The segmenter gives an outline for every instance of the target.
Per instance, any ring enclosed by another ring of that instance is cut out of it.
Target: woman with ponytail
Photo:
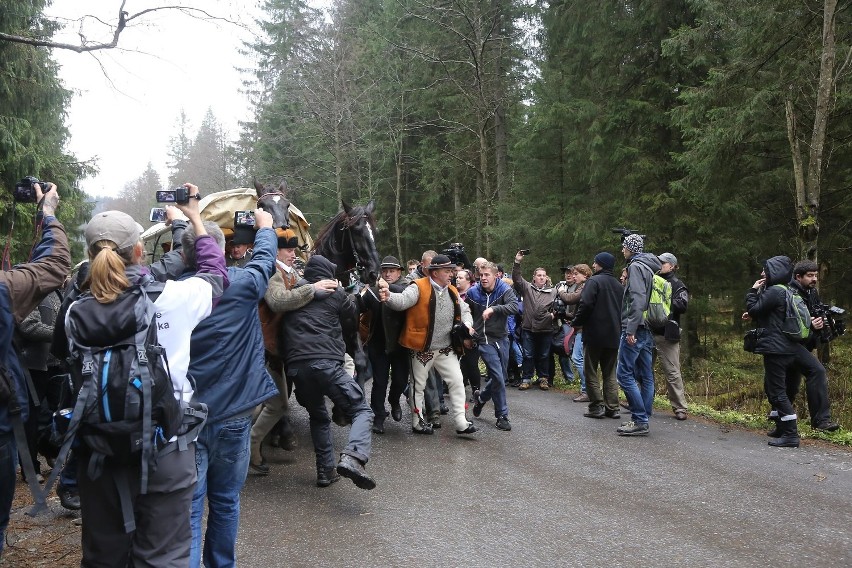
[[[188,203],[175,205],[191,221],[183,239],[193,248],[184,258],[192,258],[194,276],[178,281],[156,282],[144,265],[145,251],[140,236],[143,228],[128,215],[119,211],[107,211],[96,215],[84,230],[90,264],[88,277],[82,287],[83,294],[69,307],[65,320],[70,345],[93,345],[74,335],[76,323],[87,319],[86,303],[120,309],[127,294],[141,287],[156,307],[157,338],[165,353],[175,398],[188,403],[193,394],[193,384],[188,374],[191,333],[197,324],[209,315],[227,284],[222,232],[215,225],[201,222],[198,205],[198,187],[186,183],[190,198]],[[98,468],[93,452],[84,443],[80,444],[77,474],[83,522],[82,537],[82,566],[131,566],[184,567],[188,565],[191,538],[190,511],[196,477],[194,440],[178,440],[173,437],[156,455],[156,466],[148,470],[147,491],[141,492],[141,466],[111,463],[108,455],[103,461],[99,475],[89,475]],[[106,341],[116,333],[115,327],[135,321],[133,314],[121,313],[108,318],[88,319],[89,339]],[[127,519],[127,496],[120,487],[126,478],[130,490],[131,522]],[[103,329],[90,330],[93,325],[101,325]]]

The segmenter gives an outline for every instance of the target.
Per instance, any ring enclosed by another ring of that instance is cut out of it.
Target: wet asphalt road
[[[490,402],[475,423],[482,430],[473,440],[459,438],[448,424],[433,436],[412,435],[407,410],[400,424],[388,419],[385,435],[374,435],[373,457],[367,467],[379,485],[374,491],[359,490],[346,478],[326,489],[317,488],[306,412],[294,402],[294,420],[300,446],[293,453],[274,449],[265,453],[273,469],[268,477],[249,476],[242,497],[242,516],[238,545],[240,567],[387,567],[664,566],[792,566],[833,567],[852,566],[852,452],[805,441],[799,449],[770,449],[763,433],[738,430],[694,418],[678,423],[668,411],[657,410],[648,438],[625,438],[614,435],[620,421],[582,418],[585,405],[571,402],[572,393],[509,390],[509,403],[513,432],[496,430]],[[335,426],[336,448],[343,448],[346,430]]]

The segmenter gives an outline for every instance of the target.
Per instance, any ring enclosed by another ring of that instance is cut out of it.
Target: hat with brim
[[[237,226],[234,231],[234,236],[231,242],[235,245],[246,245],[253,244],[255,239],[255,230],[251,227]]]
[[[392,256],[386,256],[382,261],[380,267],[381,269],[390,268],[399,269],[403,269],[397,258]]]
[[[277,249],[294,249],[299,247],[298,239],[295,233],[290,229],[283,229],[280,228],[276,229],[277,239]]]
[[[430,271],[445,268],[455,269],[456,265],[450,260],[448,256],[440,254],[432,258],[430,265],[426,269]]]
[[[115,243],[117,250],[124,250],[132,247],[139,242],[143,229],[131,216],[120,211],[112,210],[99,213],[90,220],[84,231],[87,247],[99,241],[106,240]]]
[[[562,272],[568,272],[573,270],[574,266],[572,265],[566,265],[561,267]]]

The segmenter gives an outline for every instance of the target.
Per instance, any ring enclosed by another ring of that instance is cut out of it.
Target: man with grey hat
[[[460,300],[458,291],[451,283],[456,267],[446,255],[440,254],[433,257],[430,264],[424,268],[428,275],[415,280],[400,293],[392,292],[384,279],[379,279],[378,286],[381,300],[392,310],[406,311],[406,320],[399,338],[399,344],[411,350],[410,357],[413,384],[412,393],[412,430],[419,434],[433,434],[433,429],[424,417],[424,389],[430,369],[435,368],[447,384],[450,401],[450,412],[458,435],[467,435],[478,431],[467,419],[465,413],[465,393],[459,360],[458,345],[454,345],[453,334],[473,335],[473,321],[469,308],[465,302]]]
[[[654,342],[652,334],[645,321],[643,312],[648,308],[654,275],[660,270],[661,263],[655,255],[644,252],[644,238],[637,234],[630,234],[622,240],[622,252],[627,262],[627,279],[622,302],[622,329],[616,374],[619,384],[626,396],[632,415],[632,419],[617,429],[618,434],[624,436],[643,436],[649,434],[649,421],[652,411],[654,396],[654,382],[652,362]]]
[[[667,395],[677,420],[687,420],[687,406],[684,391],[684,386],[680,366],[680,352],[679,345],[681,330],[679,321],[681,314],[685,313],[688,305],[689,295],[686,285],[674,274],[678,266],[677,258],[670,251],[657,256],[662,266],[658,274],[671,284],[671,309],[669,318],[664,327],[651,329],[656,347],[656,352],[661,364],[662,370],[667,382]]]

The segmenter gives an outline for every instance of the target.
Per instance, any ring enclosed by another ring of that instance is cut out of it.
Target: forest
[[[377,201],[380,252],[404,259],[460,241],[469,253],[508,263],[518,248],[532,248],[530,263],[546,267],[555,277],[565,263],[589,262],[602,249],[618,254],[620,240],[612,228],[626,227],[646,235],[646,251],[675,253],[692,297],[686,358],[713,356],[712,325],[739,330],[743,295],[759,275],[762,259],[779,254],[816,260],[820,267],[820,291],[824,301],[852,308],[852,288],[844,285],[850,275],[852,202],[852,99],[852,0],[601,0],[597,2],[521,0],[335,0],[322,9],[304,0],[263,0],[259,39],[243,45],[255,66],[244,70],[242,91],[254,110],[235,139],[227,139],[212,112],[194,132],[179,122],[171,142],[169,184],[190,179],[210,191],[287,180],[290,196],[317,229],[346,202]],[[61,219],[75,230],[89,217],[91,205],[74,183],[98,167],[67,154],[64,115],[70,94],[59,80],[50,47],[5,39],[11,36],[49,40],[59,25],[42,15],[46,1],[9,0],[0,17],[0,177],[6,189],[30,172],[68,188]],[[14,260],[26,255],[32,240],[25,221],[30,206],[12,203],[10,192],[0,192],[0,227],[9,237]],[[153,192],[165,185],[150,167],[126,186],[112,205],[142,215]]]

